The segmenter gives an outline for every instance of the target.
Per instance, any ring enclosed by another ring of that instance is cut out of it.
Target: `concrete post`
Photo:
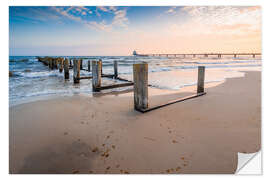
[[[98,61],[92,61],[92,83],[93,91],[99,91],[98,89],[101,85],[101,67],[102,65],[100,60]]]
[[[148,65],[147,63],[144,63],[140,64],[133,64],[133,72],[134,90],[134,106],[135,110],[147,109],[148,107]]]
[[[204,91],[204,86],[205,72],[205,66],[199,66],[198,69],[198,76],[197,89],[197,93],[203,93]]]
[[[80,61],[75,59],[73,61],[73,79],[74,83],[79,83],[80,81]]]

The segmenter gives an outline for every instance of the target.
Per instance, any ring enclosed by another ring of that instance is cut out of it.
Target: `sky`
[[[9,8],[9,52],[11,56],[20,55],[24,56],[29,55],[82,56],[112,56],[131,55],[134,49],[139,53],[192,53],[243,52],[261,52],[261,8],[257,6],[186,6],[168,7],[170,6],[140,7],[132,6],[128,7],[120,6],[121,7],[112,6],[96,7],[66,6],[32,7],[13,6]]]

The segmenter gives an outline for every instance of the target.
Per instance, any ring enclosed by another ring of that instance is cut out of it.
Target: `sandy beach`
[[[158,173],[172,174],[177,173],[191,174],[212,173],[234,173],[237,167],[237,152],[248,153],[256,152],[261,149],[261,72],[245,72],[245,77],[229,78],[215,86],[207,85],[205,90],[207,94],[197,98],[175,104],[143,114],[134,110],[133,105],[133,92],[113,93],[99,93],[87,96],[81,95],[75,95],[71,97],[61,97],[48,100],[42,100],[9,107],[9,131],[10,173],[114,173],[141,173],[145,174]],[[196,89],[195,85],[176,91],[160,90],[149,88],[149,101],[150,107],[167,101],[193,94]]]

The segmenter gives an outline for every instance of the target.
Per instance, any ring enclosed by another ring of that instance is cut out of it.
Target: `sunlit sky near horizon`
[[[261,10],[259,6],[247,7],[225,6],[202,6],[170,7],[166,6],[158,7],[92,7],[82,7],[76,6],[66,7],[26,7],[17,6],[9,8],[9,47],[10,55],[104,55],[131,55],[133,50],[136,50],[140,53],[182,53],[225,52],[261,52]]]

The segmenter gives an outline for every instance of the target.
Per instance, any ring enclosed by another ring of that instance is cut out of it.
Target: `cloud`
[[[224,6],[187,6],[182,8],[181,9],[181,13],[185,13],[187,16],[187,21],[183,22],[176,22],[172,23],[170,27],[172,30],[180,32],[183,31],[190,34],[238,34],[252,32],[257,31],[261,29],[261,13],[260,8],[256,7],[246,7]]]
[[[88,27],[89,26],[90,28],[94,28],[96,30],[100,30],[104,31],[109,32],[112,30],[112,26],[110,24],[106,24],[106,22],[104,19],[103,21],[98,23],[99,22],[93,21],[91,21],[86,23]]]
[[[173,14],[177,13],[176,12],[176,7],[171,7],[170,9],[166,11],[166,13]]]
[[[79,7],[73,6],[68,8],[60,7],[52,7],[53,11],[54,10],[61,15],[71,20],[82,23],[88,27],[92,28],[96,30],[100,30],[108,32],[112,30],[115,27],[122,27],[126,28],[129,22],[127,16],[126,18],[127,13],[125,8],[120,10],[117,8],[113,6],[109,7],[105,7],[101,6],[97,7],[96,8],[95,12],[98,17],[101,17],[101,14],[97,11],[101,11],[104,13],[110,13],[114,15],[113,19],[111,23],[107,23],[104,19],[98,22],[99,21],[89,21],[85,19],[82,19],[82,15],[83,16],[89,15],[93,13],[92,11],[85,7]]]
[[[114,12],[114,16],[115,15],[113,19],[112,25],[117,25],[123,27],[127,27],[127,25],[129,22],[127,17],[126,16],[126,10],[118,10]]]
[[[99,6],[96,8],[104,12],[108,12],[109,10],[110,9],[106,9],[108,8],[103,6]]]

